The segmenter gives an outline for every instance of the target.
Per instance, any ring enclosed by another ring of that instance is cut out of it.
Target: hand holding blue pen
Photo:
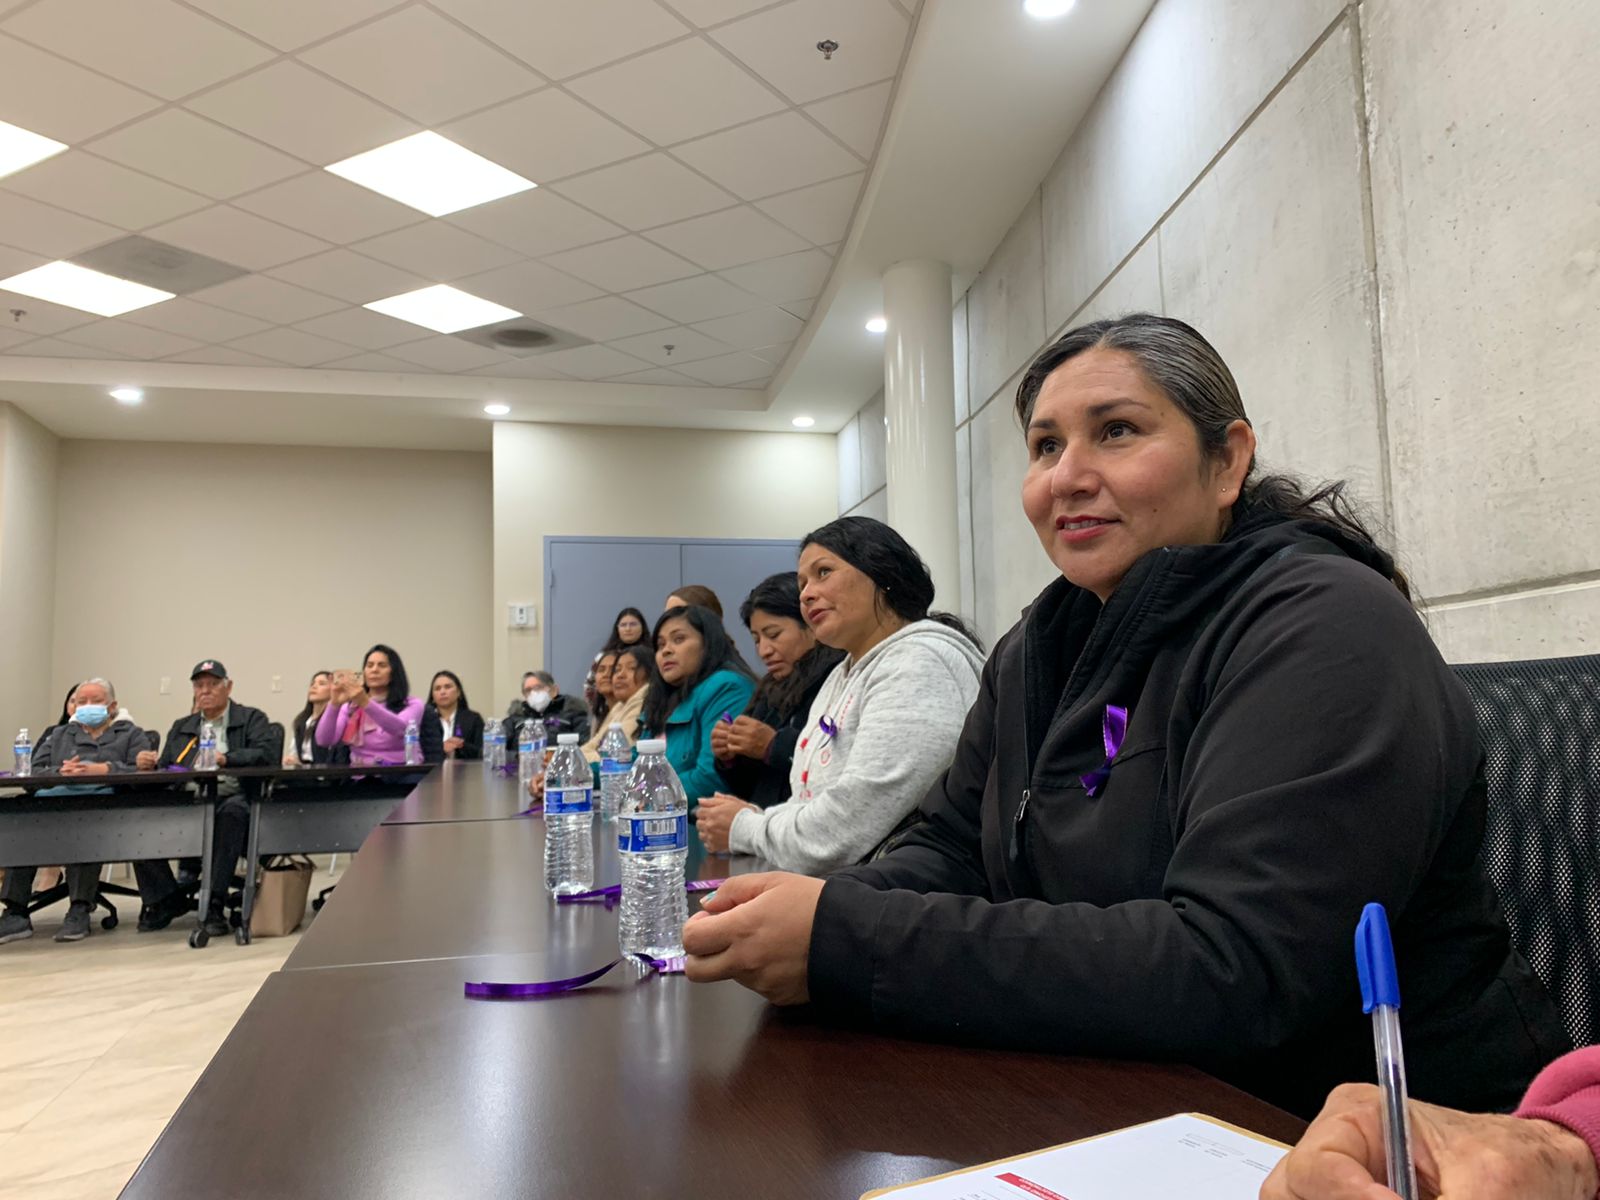
[[[1355,936],[1356,958],[1364,1011],[1372,1015],[1378,1081],[1382,1098],[1384,1140],[1389,1188],[1403,1200],[1417,1200],[1419,1193],[1412,1154],[1405,1069],[1399,1024],[1400,990],[1386,911],[1380,903],[1369,903],[1363,910]]]

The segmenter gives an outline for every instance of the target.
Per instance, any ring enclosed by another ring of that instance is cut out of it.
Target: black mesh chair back
[[[1514,943],[1552,992],[1568,1032],[1578,1046],[1600,1042],[1600,655],[1459,666],[1454,668],[1472,696],[1486,756],[1488,810],[1483,859],[1500,899]]]

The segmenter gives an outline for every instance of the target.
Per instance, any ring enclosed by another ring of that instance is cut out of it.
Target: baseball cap
[[[226,669],[220,661],[212,659],[200,661],[193,669],[190,676],[191,680],[203,675],[211,675],[223,680],[229,677]]]

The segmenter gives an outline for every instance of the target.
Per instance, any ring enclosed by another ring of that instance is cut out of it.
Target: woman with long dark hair
[[[349,747],[351,763],[360,766],[404,763],[404,733],[407,725],[417,723],[420,732],[424,700],[410,695],[407,673],[399,654],[389,646],[377,643],[364,658],[360,685],[342,672],[335,672],[328,703],[316,726],[316,743],[329,748],[342,744]]]
[[[1515,950],[1479,858],[1487,814],[1482,759],[1472,704],[1407,599],[1404,579],[1336,485],[1312,490],[1283,475],[1256,475],[1256,438],[1231,371],[1200,333],[1174,318],[1139,314],[1075,328],[1041,353],[1024,376],[1015,401],[1027,458],[1021,507],[1059,573],[996,648],[948,769],[921,803],[921,819],[879,859],[821,880],[776,874],[736,876],[684,929],[691,978],[737,977],[774,999],[920,1036],[1064,1053],[1187,1061],[1307,1117],[1336,1082],[1372,1078],[1372,1034],[1358,1000],[1352,936],[1365,903],[1385,904],[1404,971],[1411,1096],[1459,1108],[1507,1109],[1567,1041],[1548,993]]]
[[[284,765],[313,765],[347,760],[347,749],[342,745],[330,748],[318,745],[315,738],[315,730],[322,714],[329,702],[333,673],[326,669],[315,671],[309,682],[305,706],[294,716],[289,733],[289,742],[284,755]]]
[[[612,630],[602,649],[606,651],[616,651],[631,645],[647,644],[649,625],[642,611],[635,607],[630,606],[621,610],[614,621]]]
[[[720,783],[711,746],[711,730],[718,721],[744,710],[755,688],[755,677],[726,634],[719,617],[709,609],[692,605],[669,608],[659,619],[652,634],[656,649],[656,669],[641,715],[642,736],[666,738],[667,757],[682,782],[692,810],[703,796],[713,795]]]
[[[610,675],[612,703],[605,720],[595,724],[591,738],[581,747],[591,764],[600,762],[599,746],[612,725],[620,726],[630,745],[638,741],[640,718],[655,665],[654,655],[643,642],[618,650]]]
[[[454,671],[440,670],[434,676],[430,685],[429,701],[424,711],[419,733],[424,762],[435,763],[448,759],[481,760],[484,729],[482,717],[471,708],[460,679]]]

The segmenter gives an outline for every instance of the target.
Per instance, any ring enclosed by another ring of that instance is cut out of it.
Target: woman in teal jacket
[[[756,685],[755,677],[731,642],[718,617],[709,609],[694,605],[669,608],[658,620],[653,635],[656,652],[656,670],[639,723],[653,736],[666,738],[668,760],[678,774],[693,810],[701,797],[713,795],[723,786],[711,747],[711,731],[724,715],[744,712]]]

